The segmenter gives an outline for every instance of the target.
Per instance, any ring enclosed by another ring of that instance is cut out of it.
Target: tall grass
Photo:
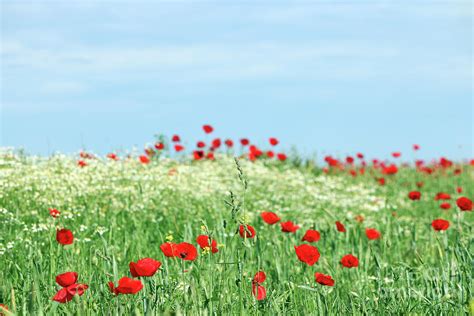
[[[472,197],[474,188],[472,167],[466,166],[462,175],[454,176],[450,173],[421,174],[411,167],[403,168],[382,187],[375,181],[376,171],[370,170],[356,178],[343,173],[326,175],[313,165],[240,161],[237,166],[230,158],[221,157],[215,161],[181,162],[162,160],[143,165],[135,161],[91,161],[87,167],[79,168],[73,159],[63,156],[41,159],[32,157],[2,156],[0,162],[0,299],[12,313],[24,315],[74,314],[87,315],[129,314],[248,315],[321,315],[374,314],[448,315],[469,313],[469,305],[473,298],[473,212],[460,212],[455,205],[449,210],[442,210],[433,198],[440,190],[457,198],[456,187],[464,187],[462,195]],[[142,279],[146,287],[136,295],[112,296],[106,284],[129,274],[128,263],[144,257],[151,257],[164,263],[155,277]],[[196,237],[205,232],[218,241],[219,253],[201,253],[195,262],[185,262],[164,257],[159,247],[165,241],[185,241],[195,244]],[[67,271],[78,271],[80,282],[90,285],[85,294],[66,304],[59,304],[50,300],[58,289],[54,276]],[[321,240],[315,243],[321,254],[319,262],[311,268],[298,260],[292,246],[301,244],[301,238],[309,227],[321,231]],[[277,212],[285,220],[292,220],[303,227],[294,234],[281,233],[279,225],[264,224],[259,215],[262,210]],[[266,271],[267,299],[257,302],[251,292],[253,275],[260,270]],[[73,230],[76,240],[72,246],[60,246],[55,239],[56,227]],[[249,223],[258,231],[255,239],[242,239],[237,232],[240,223]],[[359,268],[344,269],[339,262],[342,256],[349,253],[356,255],[360,261]],[[336,282],[335,287],[325,287],[315,282],[314,272],[330,274]],[[448,219],[452,226],[445,232],[435,232],[429,225],[436,218]],[[406,196],[420,181],[424,182],[421,201],[411,201]],[[365,235],[365,227],[377,228],[382,234],[381,240],[369,241]],[[334,223],[337,219],[346,225],[347,233],[337,233]],[[49,217],[48,208],[58,208],[62,214],[56,219]],[[356,221],[356,215],[363,215],[364,222]]]

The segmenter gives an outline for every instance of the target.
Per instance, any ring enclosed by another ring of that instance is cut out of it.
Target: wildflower
[[[49,208],[49,212],[50,216],[52,216],[54,218],[58,217],[60,215],[60,211],[56,209],[52,208]]]
[[[285,161],[287,158],[286,154],[282,153],[278,153],[277,155],[277,159],[281,161]]]
[[[447,202],[444,202],[440,204],[440,208],[446,210],[451,208],[451,204]]]
[[[381,237],[381,233],[375,229],[370,228],[366,228],[365,231],[366,235],[369,240],[375,240],[380,238]]]
[[[203,125],[203,127],[202,127],[205,133],[208,134],[212,133],[214,129],[211,125]]]
[[[269,137],[269,142],[271,146],[275,146],[278,145],[279,142],[277,138],[272,138],[274,137],[270,138]]]
[[[66,272],[56,276],[56,281],[62,288],[55,295],[52,299],[60,303],[65,303],[71,300],[76,295],[81,296],[88,287],[88,285],[84,284],[79,284],[75,282],[77,282],[78,274],[75,272]]]
[[[357,257],[356,257],[351,254],[350,254],[343,256],[343,257],[340,262],[345,267],[350,268],[354,267],[358,267],[359,262]]]
[[[63,245],[68,245],[73,243],[74,239],[73,233],[70,230],[66,229],[60,229],[62,230],[57,230],[56,237],[57,242]]]
[[[262,212],[261,215],[262,218],[265,223],[272,225],[280,221],[280,218],[276,213],[272,212]]]
[[[266,279],[266,275],[264,271],[260,271],[255,274],[255,275],[252,281],[252,292],[254,296],[257,300],[262,300],[266,298],[266,291],[265,287],[261,285]]]
[[[320,240],[320,233],[316,230],[308,229],[302,239],[302,241],[312,242],[316,242]]]
[[[447,200],[451,199],[451,197],[448,193],[440,192],[438,193],[437,193],[434,199],[436,200],[434,201],[443,200]]]
[[[418,191],[411,191],[408,195],[408,197],[412,200],[420,200],[421,196],[421,193]]]
[[[332,278],[331,276],[316,272],[315,274],[315,278],[316,282],[322,285],[329,286],[334,286],[335,282]]]
[[[296,225],[291,221],[286,221],[288,222],[284,222],[280,223],[282,230],[282,232],[293,233],[297,231],[300,227],[301,226]]]
[[[192,244],[185,242],[181,242],[183,243],[176,244],[173,248],[173,252],[175,256],[180,258],[183,260],[188,261],[192,261],[196,259],[198,254],[197,255],[197,250]]]
[[[299,260],[311,266],[313,265],[319,260],[320,254],[317,248],[313,246],[306,244],[305,244],[298,246],[294,246],[296,254]]]
[[[346,232],[345,226],[339,221],[337,221],[335,223],[336,225],[336,229],[340,232]]]
[[[230,139],[226,139],[224,143],[225,143],[225,144],[228,148],[232,148],[234,144],[232,140]]]
[[[162,263],[151,258],[145,258],[139,260],[135,263],[136,262],[130,262],[129,265],[130,271],[133,277],[148,277],[153,276],[160,267]]]
[[[139,292],[143,287],[143,285],[141,281],[137,279],[132,279],[127,277],[123,277],[118,281],[118,285],[116,288],[113,282],[109,282],[108,285],[112,293],[116,295],[123,294],[135,294]]]
[[[434,230],[439,231],[446,230],[448,229],[450,224],[449,221],[441,219],[436,219],[432,221],[431,225]]]
[[[107,153],[107,158],[111,159],[112,160],[116,160],[114,161],[118,160],[118,156],[114,153],[109,153],[108,155]]]
[[[179,135],[173,135],[172,138],[172,142],[180,142],[181,140]]]
[[[217,244],[216,240],[212,240],[210,244],[209,242],[210,238],[208,235],[199,235],[196,240],[196,241],[201,248],[202,249],[207,249],[211,250],[212,253],[217,253],[218,251]]]
[[[246,146],[249,145],[250,142],[249,141],[247,138],[243,138],[239,140],[241,141],[240,142],[242,146]]]
[[[175,243],[169,242],[164,242],[160,247],[161,250],[166,257],[174,257],[174,250],[173,250],[176,245]]]
[[[83,167],[87,166],[87,163],[83,160],[79,160],[77,163],[79,167]]]
[[[239,233],[242,238],[254,238],[256,234],[256,232],[254,228],[252,226],[248,225],[240,225],[239,228]]]
[[[457,206],[462,210],[460,211],[472,211],[473,205],[472,200],[466,197],[459,197],[456,202]]]
[[[139,157],[139,161],[143,164],[148,164],[150,161],[149,157],[145,156],[146,155],[142,155],[140,156]]]

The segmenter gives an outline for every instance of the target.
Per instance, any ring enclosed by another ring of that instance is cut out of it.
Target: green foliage
[[[162,159],[153,160],[149,165],[142,165],[135,160],[117,161],[90,160],[87,167],[81,168],[69,157],[57,156],[46,159],[21,156],[1,156],[0,164],[0,301],[16,314],[152,315],[156,314],[307,315],[390,314],[433,315],[466,314],[472,308],[473,238],[472,212],[459,212],[454,202],[452,210],[442,211],[433,197],[442,190],[457,198],[456,187],[463,186],[465,196],[472,197],[474,187],[471,167],[459,176],[448,174],[423,175],[410,168],[402,168],[397,175],[387,179],[387,186],[378,186],[373,169],[355,178],[343,173],[326,175],[313,164],[293,157],[291,163],[269,162],[251,162],[220,157],[214,161],[184,162]],[[136,295],[114,297],[108,290],[107,283],[129,275],[128,263],[144,257],[151,257],[164,263],[153,278],[144,278],[145,289]],[[163,256],[159,247],[166,240],[195,242],[196,236],[209,232],[219,245],[219,252],[213,255],[200,253],[197,261],[184,263]],[[78,271],[80,281],[90,286],[84,295],[66,304],[59,304],[50,300],[58,289],[54,276],[67,271]],[[300,244],[305,231],[313,227],[321,232],[321,240],[315,244],[321,253],[320,261],[310,268],[297,260],[293,246]],[[259,215],[262,210],[277,212],[283,220],[291,220],[303,227],[294,234],[281,233],[279,224],[271,226],[263,223]],[[251,279],[259,269],[266,272],[267,300],[257,302],[251,294]],[[63,247],[55,241],[55,230],[63,227],[73,230],[75,237],[74,245]],[[242,239],[237,232],[239,223],[247,223],[255,227],[258,236],[253,239]],[[356,255],[360,261],[359,268],[343,269],[339,262],[342,256],[349,253]],[[314,281],[314,272],[330,274],[336,282],[335,287],[324,287]],[[451,221],[450,229],[440,233],[432,230],[429,223],[438,217]],[[421,201],[411,201],[406,196],[420,180],[424,182]],[[368,241],[363,230],[367,227],[379,229],[383,239]],[[340,220],[346,225],[347,233],[337,233],[334,220]],[[57,208],[62,214],[56,220],[49,216],[48,208]],[[358,215],[365,217],[362,223],[355,220]]]

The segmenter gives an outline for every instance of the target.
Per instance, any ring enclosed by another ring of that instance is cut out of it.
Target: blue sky
[[[217,136],[236,138],[246,136],[261,144],[270,136],[278,137],[286,149],[294,145],[305,153],[332,153],[341,155],[361,151],[370,156],[386,157],[394,150],[408,152],[414,142],[422,146],[421,156],[428,158],[444,155],[457,159],[473,157],[472,60],[472,9],[469,1],[335,1],[255,1],[206,2],[86,1],[51,1],[3,1],[1,5],[1,146],[23,147],[30,153],[74,152],[82,148],[102,153],[117,149],[142,148],[157,133],[180,133],[190,144],[202,137],[200,126],[205,123],[214,124]]]

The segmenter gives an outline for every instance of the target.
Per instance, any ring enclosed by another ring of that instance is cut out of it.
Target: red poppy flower
[[[440,159],[440,165],[444,168],[448,168],[452,166],[453,164],[453,162],[448,159],[447,159],[443,157],[441,158]]]
[[[302,241],[312,242],[316,242],[320,240],[320,233],[316,230],[308,229],[302,239]]]
[[[49,208],[49,212],[50,216],[52,216],[54,218],[58,217],[60,215],[60,211],[57,211],[59,210],[53,208]]]
[[[354,158],[350,156],[346,157],[346,162],[349,164],[353,164],[354,162]]]
[[[392,165],[384,167],[382,170],[382,172],[383,174],[392,175],[396,174],[398,171],[398,167],[396,165],[392,164]]]
[[[109,153],[108,155],[107,153],[107,158],[111,159],[112,160],[118,160],[118,156],[114,153]]]
[[[375,240],[380,238],[381,237],[381,233],[375,229],[370,228],[366,228],[365,230],[367,238],[371,240]]]
[[[57,230],[56,239],[58,242],[59,243],[63,245],[68,245],[73,243],[74,238],[73,234],[70,230],[66,229],[60,229],[62,230]]]
[[[451,197],[448,193],[440,192],[436,194],[435,198],[436,202],[438,200],[447,200],[451,199]]]
[[[385,185],[386,181],[385,178],[380,178],[376,180],[378,181],[378,182],[381,186]]]
[[[179,135],[173,135],[172,138],[172,142],[180,142],[181,140]]]
[[[456,190],[457,193],[462,193],[463,191],[462,187],[457,187]]]
[[[198,141],[197,143],[197,147],[199,148],[203,148],[207,145],[202,141]]]
[[[357,176],[357,172],[356,171],[352,169],[351,171],[350,169],[349,173],[352,175],[350,176],[356,177]]]
[[[313,265],[319,260],[320,254],[317,248],[313,246],[306,244],[305,244],[298,246],[294,246],[296,254],[299,260],[311,266]]]
[[[252,226],[248,225],[240,225],[239,228],[239,233],[242,238],[253,238],[256,236],[256,232],[254,228]]]
[[[241,141],[240,142],[242,146],[246,146],[249,145],[250,142],[249,141],[247,138],[243,138],[239,140]]]
[[[419,151],[420,147],[418,144],[414,144],[413,146],[413,150],[417,151],[418,149]]]
[[[166,257],[173,257],[175,256],[174,249],[176,245],[175,243],[169,242],[164,242],[160,247],[161,250]]]
[[[233,147],[233,143],[234,144],[232,140],[230,139],[226,139],[224,143],[225,143],[226,146],[230,148]]]
[[[358,267],[359,262],[357,257],[353,256],[352,254],[348,254],[343,257],[340,262],[345,267],[350,268],[354,267]]]
[[[194,160],[199,160],[203,158],[205,154],[204,151],[200,150],[196,150],[193,152],[193,156]]]
[[[254,155],[256,157],[260,157],[263,153],[257,146],[253,145],[252,144],[249,148],[250,153]]]
[[[424,182],[417,182],[416,185],[418,188],[422,188],[424,186]]]
[[[269,143],[272,145],[270,146],[274,146],[278,145],[279,142],[278,139],[271,137],[273,138],[269,138]]]
[[[274,158],[275,154],[273,151],[267,151],[266,155],[267,155],[268,158]]]
[[[413,191],[409,193],[408,196],[411,200],[420,200],[421,196],[421,193],[418,191]]]
[[[465,197],[459,197],[456,202],[457,206],[462,210],[460,211],[472,211],[473,205],[472,201],[469,198]]]
[[[441,219],[436,219],[432,221],[431,225],[433,228],[433,229],[437,231],[446,230],[448,229],[450,224],[449,221]]]
[[[109,282],[108,284],[111,291],[113,293],[116,295],[121,294],[135,294],[139,292],[143,287],[143,285],[141,281],[137,279],[132,279],[127,277],[123,277],[118,281],[118,285],[116,288],[113,282]]]
[[[280,218],[276,213],[272,212],[262,212],[261,215],[262,219],[268,224],[272,225],[280,221]]]
[[[79,167],[83,167],[87,166],[87,163],[83,160],[79,160],[77,163]]]
[[[365,156],[361,153],[357,153],[357,158],[359,159],[363,159],[364,157]]]
[[[186,261],[192,261],[196,259],[198,255],[197,250],[192,244],[185,242],[181,242],[183,243],[176,244],[173,250],[176,257],[178,257]]]
[[[147,156],[143,155],[142,155],[138,157],[140,158],[139,159],[142,164],[147,164],[151,161],[150,160]]]
[[[145,258],[139,260],[135,263],[136,262],[130,262],[129,265],[130,271],[133,277],[149,277],[153,276],[160,267],[162,263],[151,258]]]
[[[160,142],[159,142],[155,144],[155,148],[158,150],[163,150],[164,148],[164,144]]]
[[[72,295],[77,295],[82,296],[87,288],[88,290],[88,285],[84,284],[72,284],[66,288],[69,294]]]
[[[214,153],[212,152],[208,152],[206,156],[207,159],[210,160],[214,160],[215,158]]]
[[[329,286],[334,286],[335,282],[332,278],[331,276],[316,272],[315,274],[315,278],[316,282],[322,285]]]
[[[212,148],[215,149],[219,148],[221,145],[221,139],[219,138],[215,138],[217,139],[212,140]]]
[[[62,288],[56,293],[52,299],[53,300],[60,303],[66,303],[72,300],[73,299],[73,295],[68,292],[67,289],[68,288]]]
[[[199,235],[196,240],[196,241],[201,248],[202,249],[209,249],[213,252],[211,253],[217,253],[218,251],[217,244],[216,240],[212,240],[210,245],[209,243],[209,239],[210,239],[208,235]]]
[[[401,153],[399,152],[393,152],[392,155],[394,158],[399,158],[401,155]]]
[[[296,225],[291,221],[286,221],[288,222],[284,222],[280,223],[282,230],[282,232],[293,233],[297,231],[300,227],[301,226]]]
[[[277,155],[277,159],[281,161],[285,161],[287,158],[286,154],[282,153],[278,153]]]
[[[440,206],[441,209],[445,209],[446,210],[451,208],[451,204],[447,202],[443,202],[445,203],[441,203]]]
[[[60,274],[56,276],[56,281],[62,288],[55,295],[52,299],[60,303],[65,303],[73,299],[73,295],[77,295],[81,296],[88,287],[88,285],[84,284],[77,284],[76,282],[79,275],[75,272],[65,272],[67,273]]]
[[[266,279],[266,275],[265,272],[261,271],[260,271],[255,274],[252,282],[255,284],[263,283]]]
[[[211,125],[203,125],[203,127],[202,127],[205,133],[208,134],[212,133],[214,129]]]
[[[255,298],[260,301],[266,298],[266,290],[264,286],[258,285],[252,285],[252,292]]]
[[[324,159],[327,164],[331,167],[336,167],[340,166],[340,162],[336,159],[334,159],[334,158],[330,156],[326,156],[325,159]]]
[[[78,276],[77,272],[65,272],[65,273],[57,275],[55,279],[58,284],[63,287],[67,287],[75,283],[76,283]]]
[[[337,221],[335,222],[337,230],[340,232],[346,232],[345,226],[339,221]]]
[[[184,146],[177,144],[174,146],[176,152],[180,152],[184,150]]]

